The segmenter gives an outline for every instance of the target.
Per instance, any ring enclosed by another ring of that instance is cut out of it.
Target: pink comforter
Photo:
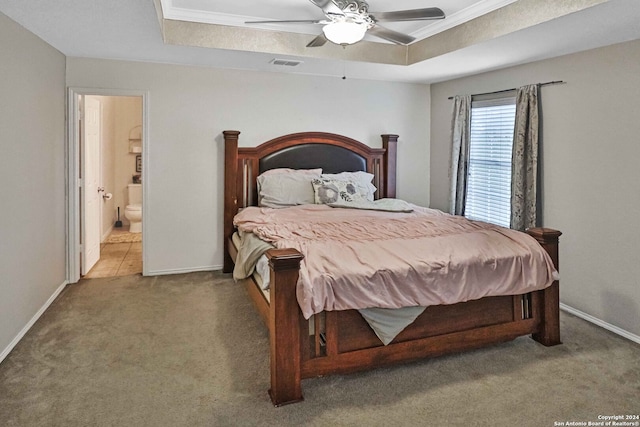
[[[254,233],[278,248],[294,248],[304,254],[297,287],[297,298],[305,319],[323,310],[358,309],[372,307],[393,308],[450,304],[490,296],[519,294],[542,289],[552,284],[557,274],[550,257],[532,237],[524,233],[466,219],[439,211],[415,206],[412,213],[381,212],[365,210],[332,208],[324,205],[305,205],[281,209],[249,207],[243,210],[233,220],[238,229]]]

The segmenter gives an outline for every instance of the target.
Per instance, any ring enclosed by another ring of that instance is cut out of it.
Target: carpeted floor
[[[269,386],[267,333],[243,289],[222,273],[207,272],[157,277],[130,276],[87,280],[68,286],[0,366],[0,426],[554,426],[558,423],[598,421],[598,415],[640,414],[640,346],[562,312],[563,345],[547,349],[526,337],[486,349],[357,374],[303,380],[305,402],[274,409],[266,392]]]

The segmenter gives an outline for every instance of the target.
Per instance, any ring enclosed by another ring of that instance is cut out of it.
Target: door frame
[[[149,203],[147,203],[147,196],[149,187],[149,143],[148,139],[149,131],[149,92],[142,90],[108,89],[73,87],[69,87],[67,97],[67,143],[65,156],[66,160],[66,197],[67,201],[66,212],[67,221],[66,228],[66,237],[67,260],[66,273],[68,283],[77,283],[80,278],[80,255],[82,251],[80,240],[80,188],[82,184],[80,178],[80,130],[78,125],[80,118],[80,105],[77,98],[82,95],[109,96],[137,96],[142,97],[142,159],[143,163],[142,174],[143,212],[142,224],[143,228],[142,241],[143,275],[148,275],[148,265],[145,248],[148,236],[146,231],[149,215]]]

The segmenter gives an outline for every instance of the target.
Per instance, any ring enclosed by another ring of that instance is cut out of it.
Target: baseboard
[[[24,327],[5,349],[0,354],[0,363],[4,360],[18,343],[53,302],[66,286],[69,283],[66,281],[59,286],[45,303]]]
[[[561,309],[567,312],[594,324],[610,331],[634,342],[640,344],[640,336],[634,334],[609,323],[562,303],[560,303],[560,309]]]
[[[193,267],[176,269],[158,270],[154,270],[148,271],[143,274],[146,276],[166,275],[179,274],[183,274],[195,272],[208,271],[217,271],[223,269],[223,265],[215,265],[211,266]]]
[[[103,243],[111,233],[113,231],[114,227],[112,224],[107,231],[101,236],[101,243]]]

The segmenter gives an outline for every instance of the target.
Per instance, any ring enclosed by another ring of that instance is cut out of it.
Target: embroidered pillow
[[[372,183],[374,175],[370,173],[362,171],[358,171],[354,172],[344,172],[336,174],[322,174],[320,178],[334,179],[332,180],[350,181],[357,184],[358,192],[363,195],[364,195],[367,200],[372,201],[374,200],[374,194],[377,190],[375,186]]]
[[[317,178],[311,180],[315,196],[315,204],[327,204],[339,202],[354,202],[367,200],[366,195],[361,193],[357,183],[352,181],[328,179],[329,178]]]

